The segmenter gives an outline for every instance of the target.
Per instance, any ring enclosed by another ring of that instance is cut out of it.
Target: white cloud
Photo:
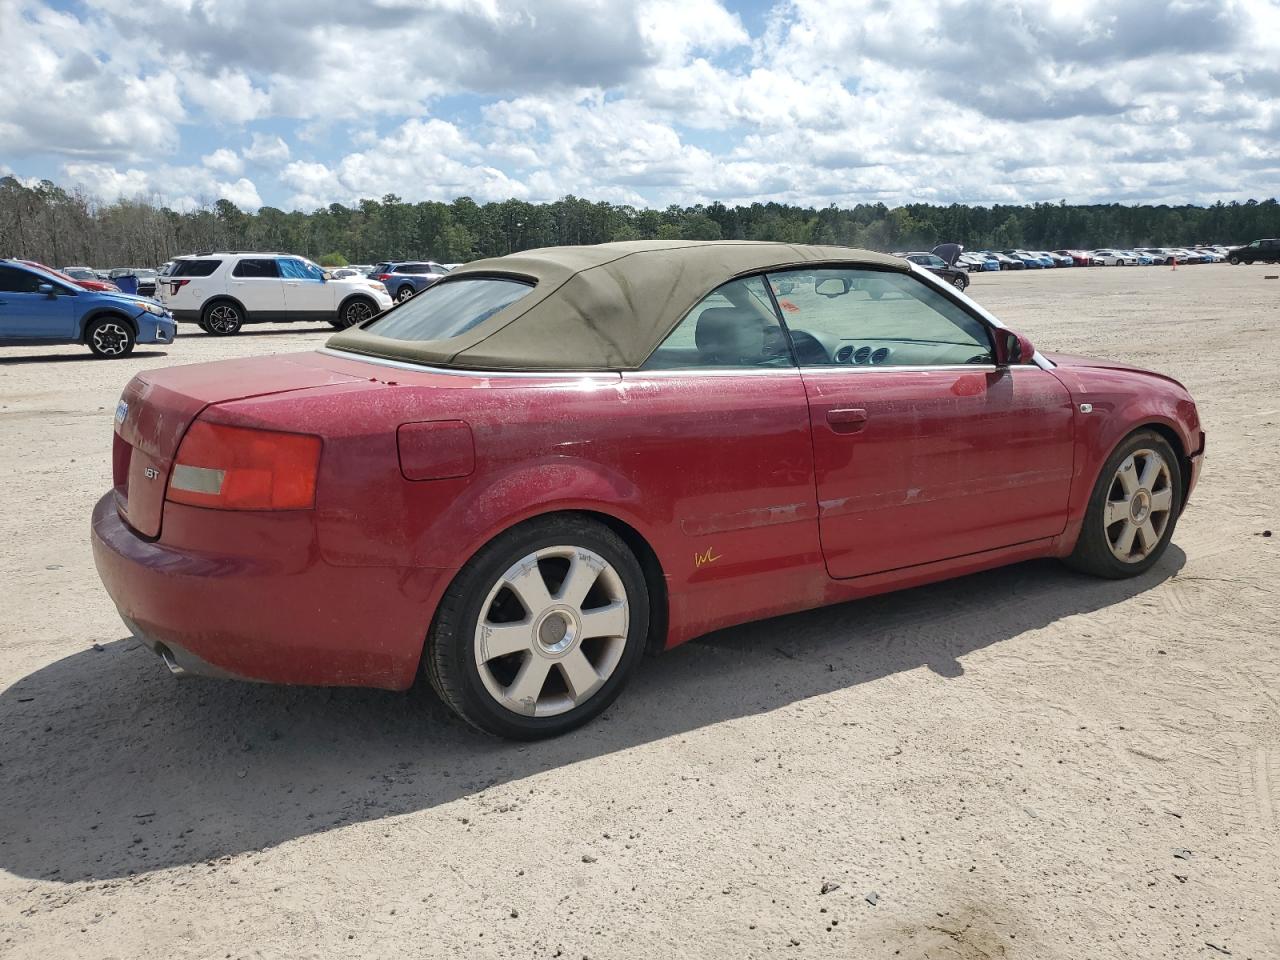
[[[182,73],[184,77],[183,88],[187,100],[203,108],[211,118],[233,124],[244,124],[266,114],[272,99],[266,92],[256,88],[248,75],[240,70],[224,69],[214,74],[200,74],[189,61],[183,65]]]
[[[233,151],[226,148],[220,148],[209,154],[202,157],[201,161],[204,166],[213,172],[227,176],[234,176],[240,174],[243,169],[243,162],[240,156]]]
[[[385,12],[353,17],[343,0],[278,0],[268,26],[246,0],[85,0],[78,14],[55,11],[42,0],[0,0],[0,50],[24,95],[0,99],[0,137],[7,163],[25,175],[51,175],[49,156],[109,197],[149,190],[176,204],[204,202],[210,196],[306,207],[391,193],[407,198],[550,199],[566,194],[640,204],[773,200],[820,204],[864,201],[1198,200],[1280,193],[1280,9],[1275,0],[1177,0],[1157,8],[1142,0],[975,4],[959,0],[778,0],[763,33],[752,36],[730,0],[445,0],[426,5],[378,0]],[[217,135],[213,146],[183,150],[182,137],[196,125]]]
[[[187,211],[210,206],[219,199],[228,199],[243,210],[255,210],[263,204],[255,182],[243,177],[232,180],[219,178],[215,171],[206,166],[178,166],[162,165],[145,169],[130,166],[122,170],[111,164],[71,162],[63,165],[62,174],[67,185],[78,187],[106,201],[140,199],[161,203],[179,211]]]
[[[176,125],[186,118],[184,107],[176,92],[173,74],[164,69],[141,70],[125,45],[110,43],[111,38],[84,29],[78,18],[37,3],[0,0],[0,59],[10,80],[6,97],[0,97],[0,143],[11,158],[31,153],[128,159],[171,152],[180,142]]]
[[[270,136],[255,132],[252,136],[251,145],[243,151],[243,156],[248,161],[266,166],[279,166],[290,160],[291,152],[288,143],[280,136]]]

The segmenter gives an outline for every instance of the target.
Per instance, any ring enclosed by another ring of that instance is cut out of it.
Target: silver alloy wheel
[[[219,333],[233,333],[237,330],[240,323],[240,317],[238,311],[232,306],[228,304],[220,304],[213,307],[209,312],[206,325],[210,332]]]
[[[344,312],[347,327],[356,326],[370,319],[375,313],[368,303],[362,300],[356,300],[349,304]]]
[[[598,554],[579,546],[551,546],[529,554],[509,568],[492,587],[484,601],[474,637],[475,660],[481,680],[490,696],[507,710],[527,716],[546,717],[562,714],[586,702],[604,686],[619,664],[626,647],[630,615],[625,587],[616,569]]]
[[[411,298],[416,292],[412,287],[403,287],[398,292],[396,298],[397,302],[403,302]]]
[[[953,282],[953,286],[959,290],[964,291],[968,284],[967,279],[962,276],[958,276]]]
[[[1153,449],[1140,449],[1125,459],[1118,468],[1108,492],[1103,519],[1107,541],[1115,557],[1125,563],[1137,563],[1146,559],[1158,545],[1172,516],[1173,494],[1170,468],[1163,455]]]
[[[121,356],[127,351],[131,336],[130,332],[120,324],[115,322],[105,322],[99,324],[95,327],[91,337],[94,346],[98,352],[105,356]]]

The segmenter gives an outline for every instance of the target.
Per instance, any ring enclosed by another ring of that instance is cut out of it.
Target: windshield
[[[380,336],[401,340],[424,341],[449,339],[474,327],[527,294],[534,288],[530,283],[507,279],[485,278],[466,279],[438,282],[370,323],[365,329]]]

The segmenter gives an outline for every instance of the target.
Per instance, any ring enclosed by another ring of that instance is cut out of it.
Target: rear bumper
[[[131,633],[166,660],[173,672],[287,684],[364,686],[403,690],[413,683],[435,606],[452,574],[446,570],[330,566],[321,558],[308,512],[291,512],[291,516],[208,517],[220,512],[178,507],[188,516],[170,518],[166,509],[165,529],[188,530],[201,523],[237,527],[234,535],[200,550],[143,539],[121,520],[110,492],[98,501],[92,516],[92,547],[99,576]]]

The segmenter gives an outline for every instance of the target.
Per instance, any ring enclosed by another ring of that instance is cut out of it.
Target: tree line
[[[960,242],[970,249],[1045,249],[1245,242],[1261,237],[1280,236],[1280,206],[1275,198],[1199,206],[1041,203],[991,206],[911,204],[890,208],[881,203],[819,208],[770,203],[730,206],[718,203],[650,209],[565,197],[549,204],[512,200],[479,204],[465,196],[450,202],[407,202],[393,194],[348,206],[336,203],[310,212],[281,210],[267,205],[250,214],[224,198],[192,211],[179,212],[143,198],[106,202],[46,180],[31,186],[7,175],[0,179],[0,256],[34,259],[52,266],[155,266],[176,255],[223,249],[291,252],[333,264],[417,258],[459,263],[535,247],[639,239],[738,239],[845,245],[883,251],[930,248],[940,242]]]

